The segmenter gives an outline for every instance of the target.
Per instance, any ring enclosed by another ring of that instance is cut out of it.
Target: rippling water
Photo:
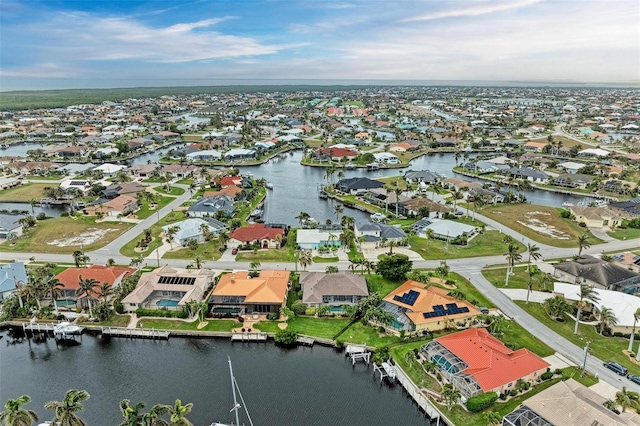
[[[81,416],[91,425],[116,425],[123,419],[118,408],[119,401],[126,398],[133,402],[144,401],[150,406],[157,403],[171,404],[179,397],[183,403],[192,402],[195,406],[189,418],[195,425],[208,425],[213,421],[230,421],[231,395],[227,356],[231,357],[235,376],[255,425],[428,425],[429,421],[405,394],[400,385],[381,384],[373,377],[372,368],[359,363],[353,368],[348,358],[333,349],[319,346],[286,350],[262,343],[241,344],[219,339],[190,339],[172,338],[168,341],[113,339],[107,342],[85,334],[78,346],[57,346],[53,339],[38,344],[28,340],[12,345],[6,331],[0,343],[0,403],[27,393],[33,400],[27,407],[36,410],[42,419],[50,419],[51,413],[42,407],[49,400],[61,400],[67,390],[73,388],[87,390],[91,395]]]

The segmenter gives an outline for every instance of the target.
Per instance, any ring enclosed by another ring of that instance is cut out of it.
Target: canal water
[[[194,425],[203,426],[215,421],[231,422],[229,410],[233,407],[227,356],[231,358],[235,376],[253,421],[257,425],[293,425],[320,426],[341,424],[350,425],[429,425],[429,421],[406,395],[399,384],[391,385],[374,378],[372,368],[359,363],[353,368],[347,357],[331,348],[317,346],[286,350],[264,343],[232,343],[228,340],[172,338],[168,341],[113,339],[106,341],[85,334],[77,346],[57,346],[52,338],[43,343],[27,340],[14,344],[6,332],[2,332],[3,338],[0,342],[0,404],[24,394],[31,395],[32,401],[26,408],[35,410],[42,420],[51,420],[51,412],[42,408],[47,401],[61,400],[68,389],[85,389],[91,396],[80,416],[91,426],[116,425],[123,420],[118,407],[121,400],[130,399],[133,404],[143,400],[148,408],[156,403],[172,404],[177,398],[195,405],[188,417]],[[241,416],[241,423],[249,424],[245,416]]]

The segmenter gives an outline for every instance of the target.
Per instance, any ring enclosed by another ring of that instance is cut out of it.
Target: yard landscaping
[[[613,231],[606,233],[610,236],[616,239],[621,240],[633,239],[640,238],[640,228],[635,228],[627,227],[626,229],[622,229],[618,228]]]
[[[236,261],[253,262],[295,262],[294,252],[286,247],[279,249],[268,249],[258,250],[257,252],[251,251],[247,251],[237,252]]]
[[[526,265],[516,265],[513,269],[513,275],[510,275],[509,280],[508,287],[505,287],[506,267],[491,267],[487,269],[483,269],[482,273],[484,277],[498,288],[507,288],[528,289],[529,275],[526,270]],[[535,291],[549,290],[549,291],[553,290],[552,280],[544,287],[542,289],[535,278],[532,281],[532,289]]]
[[[35,227],[29,228],[27,234],[18,238],[13,246],[8,243],[2,244],[2,249],[6,251],[42,253],[70,253],[81,248],[85,251],[95,250],[106,245],[133,226],[131,223],[111,222],[97,223],[95,217],[82,216],[78,218],[70,217],[49,218],[38,222]]]
[[[466,245],[460,245],[448,244],[448,248],[445,241],[434,239],[428,239],[419,237],[415,235],[409,235],[409,241],[410,248],[426,260],[447,259],[452,259],[484,256],[501,255],[506,253],[507,247],[503,240],[504,234],[497,231],[486,231],[475,237]],[[524,245],[518,242],[513,242],[519,247],[521,252],[525,251]]]
[[[350,323],[351,319],[341,318],[325,318],[303,317],[298,317],[290,318],[287,322],[287,329],[292,330],[305,335],[328,339],[332,339],[337,333]],[[281,322],[275,321],[262,321],[253,326],[257,329],[264,332],[276,332],[281,329],[277,325]]]
[[[200,255],[204,263],[213,260],[217,260],[221,257],[222,253],[220,250],[220,244],[218,239],[207,242],[199,243],[196,251],[186,247],[182,248],[176,248],[176,250],[166,252],[162,257],[164,259],[194,259],[196,255]],[[175,242],[173,247],[176,247]]]
[[[5,202],[9,201],[18,202],[28,202],[31,200],[36,200],[38,201],[43,198],[43,190],[45,187],[58,186],[54,183],[49,184],[47,183],[29,183],[12,188],[0,191],[0,202]]]
[[[588,233],[591,245],[603,243],[586,229],[568,219],[560,218],[560,209],[551,207],[528,204],[524,204],[516,204],[488,206],[482,209],[479,213],[499,222],[507,227],[512,229],[519,233],[540,243],[556,247],[570,248],[575,247],[578,251],[577,240],[578,236]]]
[[[593,341],[590,345],[591,353],[600,360],[610,360],[618,362],[628,368],[629,374],[640,375],[640,366],[630,362],[628,356],[621,351],[628,349],[628,339],[620,337],[610,337],[600,336],[593,325],[580,324],[578,330],[578,334],[574,336],[573,332],[575,323],[573,319],[566,317],[564,321],[557,321],[549,317],[541,304],[535,303],[526,304],[523,300],[514,302],[542,323],[581,348],[585,346],[588,340]],[[590,362],[601,362],[593,357],[587,361],[587,370]]]
[[[138,322],[138,326],[142,325],[145,329],[180,330],[215,331],[231,332],[233,328],[241,327],[242,324],[234,320],[217,319],[213,320],[206,320],[207,324],[204,328],[198,328],[199,320],[188,322],[182,320],[154,319],[143,317]]]
[[[169,186],[170,190],[168,192],[164,184],[160,186],[154,187],[154,190],[159,193],[168,195],[173,196],[179,196],[185,193],[185,189],[175,186]]]
[[[145,256],[149,255],[154,250],[163,244],[160,234],[162,230],[162,226],[168,225],[184,219],[184,215],[180,212],[173,211],[164,217],[160,219],[160,221],[149,228],[153,237],[153,239],[148,245],[146,250],[138,251],[136,249],[138,242],[142,240],[144,236],[144,232],[121,247],[120,252],[123,255],[129,257],[136,257],[140,255]]]
[[[147,218],[167,205],[174,200],[174,198],[165,196],[156,195],[152,204],[146,201],[141,202],[139,210],[135,212],[135,216],[139,219],[143,219]],[[150,206],[154,206],[153,208]]]
[[[77,323],[97,326],[122,327],[126,327],[130,320],[130,315],[113,314],[107,321],[99,322],[89,322],[87,317],[85,321],[82,320],[82,317]]]

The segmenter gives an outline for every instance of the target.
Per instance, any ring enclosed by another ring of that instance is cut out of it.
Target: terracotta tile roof
[[[81,275],[84,280],[92,278],[96,280],[101,284],[106,282],[112,285],[121,277],[123,278],[136,272],[136,269],[127,267],[113,266],[92,265],[86,268],[78,268],[72,267],[67,269],[55,276],[60,282],[64,284],[65,289],[75,289],[79,288],[79,279]]]
[[[275,240],[277,235],[284,236],[284,229],[280,228],[268,228],[262,223],[255,223],[244,227],[238,228],[229,235],[232,238],[242,242],[251,242],[251,241],[267,239],[271,240]]]
[[[355,157],[359,155],[357,152],[350,150],[342,148],[324,148],[320,150],[321,153],[330,155],[333,157]]]
[[[219,195],[227,195],[235,199],[238,193],[242,192],[242,188],[235,186],[226,186],[228,187],[224,187],[219,191],[208,191],[204,192],[203,197],[211,197]]]
[[[463,373],[471,374],[483,390],[486,392],[519,379],[539,370],[547,368],[551,365],[525,348],[514,351],[509,348],[483,328],[472,328],[435,339],[469,366]]]
[[[267,303],[271,304],[278,303],[283,304],[286,299],[290,271],[263,270],[258,277],[248,278],[248,271],[240,271],[229,274],[223,275],[213,291],[212,295],[217,296],[245,296],[245,303]]]

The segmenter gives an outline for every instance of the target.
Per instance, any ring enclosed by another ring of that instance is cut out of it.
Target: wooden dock
[[[103,336],[108,337],[119,337],[138,338],[147,339],[168,340],[170,335],[170,331],[164,331],[152,329],[135,329],[131,328],[109,327],[101,327],[101,332]]]
[[[416,386],[402,369],[401,367],[396,364],[393,367],[396,374],[396,380],[402,385],[405,390],[412,398],[423,412],[431,419],[437,421],[437,425],[445,424],[447,425],[451,425],[455,424],[447,418],[433,405],[432,405],[427,396],[422,393],[420,389]]]
[[[232,333],[231,337],[231,341],[254,342],[267,342],[267,333],[262,332],[256,333]]]
[[[315,342],[315,339],[308,337],[302,336],[298,336],[297,341],[300,344],[311,346],[313,346]]]

